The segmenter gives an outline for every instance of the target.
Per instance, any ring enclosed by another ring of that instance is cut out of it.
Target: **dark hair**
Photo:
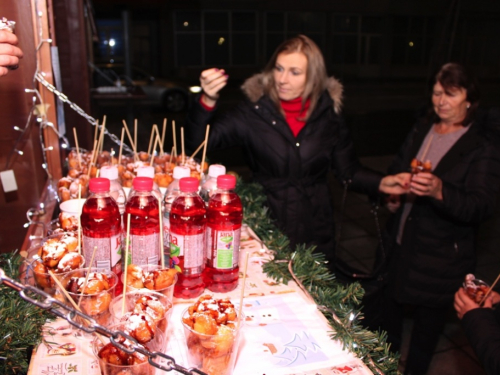
[[[435,83],[439,82],[447,92],[452,89],[466,89],[466,100],[470,103],[470,107],[468,108],[467,113],[462,123],[463,126],[468,126],[474,119],[479,104],[480,94],[477,82],[474,76],[463,65],[456,63],[447,63],[441,67],[435,77]],[[433,110],[433,118],[434,122],[438,122],[441,120]]]
[[[278,95],[275,84],[273,72],[275,67],[278,55],[282,53],[288,53],[301,52],[306,56],[307,62],[306,83],[302,97],[302,107],[310,97],[310,104],[306,119],[307,119],[314,109],[320,96],[326,87],[327,75],[323,54],[319,48],[311,39],[304,35],[299,35],[285,41],[277,47],[271,58],[265,67],[263,72],[264,76],[264,81],[265,91],[278,108],[281,108]]]

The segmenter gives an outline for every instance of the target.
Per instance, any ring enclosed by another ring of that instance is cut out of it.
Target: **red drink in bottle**
[[[197,193],[199,182],[196,178],[188,177],[180,179],[180,186],[181,194],[173,201],[170,213],[170,257],[177,258],[179,263],[176,266],[179,270],[177,283],[175,284],[174,293],[175,297],[184,299],[195,298],[201,295],[205,288],[202,276],[205,260],[205,236],[206,220],[205,216],[206,212],[205,203]]]
[[[231,175],[222,175],[217,178],[217,189],[210,199],[207,212],[207,234],[206,239],[207,243],[206,248],[207,261],[204,273],[204,280],[208,289],[214,292],[227,292],[236,288],[238,284],[239,268],[238,264],[239,258],[240,237],[243,214],[242,204],[240,198],[234,191],[236,183],[236,178]]]
[[[92,178],[89,183],[89,189],[91,194],[85,202],[82,208],[81,220],[82,232],[82,254],[87,262],[85,267],[96,267],[100,269],[105,269],[113,271],[119,278],[122,272],[121,265],[121,218],[118,205],[114,199],[109,195],[110,181],[106,178]],[[117,286],[116,293],[121,293],[121,284]],[[95,248],[94,260],[91,265],[90,262]]]
[[[132,264],[140,265],[151,264],[161,264],[161,256],[164,251],[160,251],[160,203],[152,191],[153,187],[153,179],[148,177],[136,177],[133,182],[134,192],[130,195],[125,208],[125,213],[124,222],[128,224],[128,217],[130,214],[130,226],[127,230],[130,236],[129,255],[125,266]]]

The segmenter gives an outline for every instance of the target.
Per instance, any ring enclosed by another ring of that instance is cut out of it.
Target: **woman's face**
[[[308,65],[307,57],[302,52],[293,52],[291,53],[282,53],[277,56],[277,58],[273,73],[275,83],[279,98],[286,101],[292,100],[302,96],[306,83],[307,63]]]
[[[434,85],[432,97],[432,101],[435,113],[438,115],[443,122],[456,124],[461,122],[465,117],[467,112],[467,108],[470,104],[467,100],[467,91],[463,88],[452,88],[445,90],[441,84],[438,82]]]

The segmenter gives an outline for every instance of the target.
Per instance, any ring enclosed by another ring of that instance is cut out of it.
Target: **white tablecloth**
[[[249,257],[243,304],[243,309],[246,319],[238,356],[233,375],[314,375],[341,374],[358,375],[371,374],[368,368],[352,354],[343,350],[341,343],[331,340],[329,333],[331,330],[326,319],[317,309],[314,303],[307,298],[293,281],[287,285],[275,283],[262,273],[262,262],[268,259],[270,254],[259,242],[249,236],[246,229],[242,235],[240,254],[240,281],[242,281],[247,252]],[[91,352],[90,345],[91,337],[75,335],[75,331],[62,319],[47,324],[46,329],[45,340],[34,353],[30,367],[30,375],[72,375],[76,374],[95,375],[100,374],[97,361]],[[176,362],[186,368],[190,366],[186,358],[185,340],[180,317],[185,308],[194,301],[175,299],[166,353],[175,358]],[[74,345],[74,353],[70,355],[52,355],[56,348],[67,343]],[[229,297],[238,307],[241,295],[242,282],[237,289],[225,295]],[[157,369],[157,374],[165,373]],[[215,294],[218,299],[223,295]]]

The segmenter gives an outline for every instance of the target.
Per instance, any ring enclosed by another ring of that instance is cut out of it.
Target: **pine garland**
[[[55,317],[36,306],[21,299],[18,292],[0,283],[0,374],[26,374],[28,370],[31,351],[34,348],[41,342],[42,336],[42,326],[46,323],[47,319],[52,319]],[[17,252],[12,253],[0,254],[0,266],[8,277],[18,280],[20,276],[20,267],[24,259]]]
[[[291,260],[293,272],[296,277],[309,293],[328,320],[333,330],[331,336],[333,340],[338,340],[343,344],[343,348],[354,353],[376,374],[398,374],[398,356],[390,352],[385,332],[373,332],[364,328],[361,323],[363,318],[361,302],[364,292],[362,286],[357,282],[346,286],[336,280],[335,276],[328,268],[323,254],[313,252],[315,248],[298,245],[293,251],[290,247],[288,238],[276,228],[265,205],[266,199],[262,186],[256,183],[244,184],[238,181],[237,190],[244,207],[244,222],[251,227],[267,247],[274,251],[274,259],[264,264],[264,272],[270,277],[277,281],[286,283],[293,278],[287,266]]]

